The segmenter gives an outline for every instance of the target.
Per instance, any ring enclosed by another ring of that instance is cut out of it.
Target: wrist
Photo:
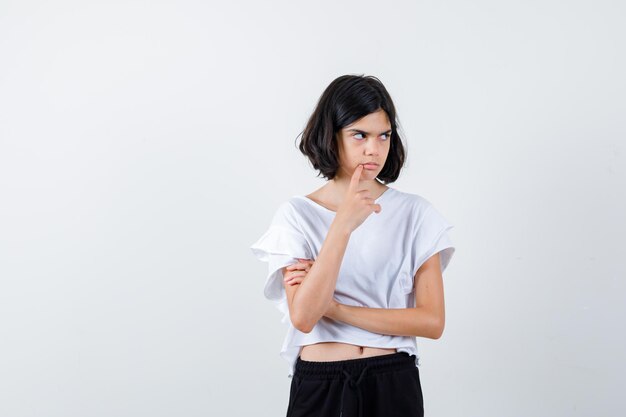
[[[329,318],[336,320],[337,320],[340,314],[340,312],[341,304],[337,302],[334,298],[331,302],[331,305],[329,309],[330,315],[329,313]]]
[[[336,217],[332,222],[329,228],[329,234],[331,233],[336,234],[344,238],[349,238],[352,232],[349,228],[344,225],[339,221],[338,221]]]

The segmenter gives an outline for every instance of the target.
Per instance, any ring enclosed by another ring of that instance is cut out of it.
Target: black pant
[[[304,361],[298,355],[291,384],[287,417],[424,417],[423,400],[418,368],[415,365],[415,355],[410,355],[406,352],[395,353],[356,359],[324,362],[312,361]]]

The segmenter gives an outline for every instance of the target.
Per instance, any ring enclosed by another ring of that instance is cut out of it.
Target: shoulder
[[[275,212],[272,220],[272,224],[293,227],[299,227],[301,222],[307,215],[309,207],[305,201],[297,196],[292,196],[292,197],[280,203]]]
[[[436,230],[447,229],[453,226],[448,221],[433,204],[430,200],[421,195],[416,193],[398,191],[394,194],[394,198],[397,198],[401,207],[404,207],[407,211],[407,216],[412,227],[413,233],[426,233],[425,230],[431,229]]]
[[[431,202],[420,194],[403,191],[394,188],[393,191],[392,197],[396,203],[406,207],[418,217],[422,217],[432,206]]]

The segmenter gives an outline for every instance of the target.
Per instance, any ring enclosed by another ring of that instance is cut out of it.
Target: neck
[[[344,196],[349,186],[352,177],[341,176],[337,175],[337,176],[328,182],[330,186],[336,195]],[[388,187],[380,183],[377,179],[370,180],[359,180],[358,190],[367,190],[371,192],[375,197],[382,192],[381,190]]]

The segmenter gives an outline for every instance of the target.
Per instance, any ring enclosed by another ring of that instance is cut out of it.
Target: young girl
[[[442,275],[455,250],[447,232],[453,227],[424,197],[387,186],[397,179],[405,160],[405,150],[397,129],[396,113],[391,97],[380,81],[372,76],[345,75],[334,80],[323,93],[303,132],[299,149],[328,182],[308,195],[295,195],[279,206],[268,229],[251,248],[256,257],[270,265],[264,291],[265,297],[275,302],[289,328],[280,353],[290,366],[291,387],[286,417],[317,416],[357,417],[423,416],[423,401],[418,366],[416,337],[439,338],[443,332],[445,317]]]

